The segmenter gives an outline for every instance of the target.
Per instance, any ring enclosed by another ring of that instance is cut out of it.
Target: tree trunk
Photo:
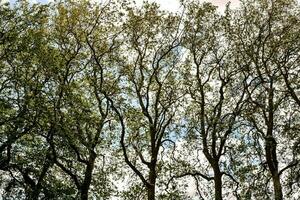
[[[278,172],[272,176],[274,189],[275,193],[275,200],[282,200],[283,198],[282,189],[279,174],[278,176]]]
[[[81,200],[88,200],[88,194],[90,186],[92,179],[92,175],[94,167],[94,163],[96,158],[96,153],[94,151],[90,151],[89,161],[88,162],[86,167],[84,180],[80,190]]]
[[[155,200],[155,185],[150,185],[152,186],[148,186],[147,192],[148,200]]]
[[[270,135],[269,135],[264,139],[266,139],[265,142],[266,158],[269,170],[270,170],[272,177],[273,185],[275,196],[275,200],[282,200],[283,198],[282,188],[280,180],[280,178],[278,170],[278,164],[276,150],[276,142],[274,138]]]
[[[220,171],[219,166],[215,166],[214,169],[214,178],[215,194],[215,200],[222,200],[222,175]]]
[[[156,175],[155,164],[153,164],[148,168],[150,169],[149,176],[149,184],[147,188],[147,192],[148,200],[155,200],[155,191]]]

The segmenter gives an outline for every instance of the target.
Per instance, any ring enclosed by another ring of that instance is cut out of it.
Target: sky
[[[156,2],[160,4],[162,9],[168,10],[170,11],[174,11],[178,10],[179,6],[179,1],[177,0],[148,0],[151,2]],[[229,0],[205,0],[212,3],[217,6],[219,11],[223,11],[225,8],[225,6]],[[230,0],[232,8],[233,7],[237,7],[239,4],[239,0]],[[52,0],[31,0],[29,1],[36,2],[45,3]],[[17,0],[0,0],[0,2],[5,2],[9,1],[9,2],[13,3]],[[134,0],[139,4],[140,4],[144,1],[142,0]],[[201,0],[201,2],[204,2],[204,0]]]
[[[179,6],[179,1],[177,0],[148,0],[151,2],[156,2],[160,4],[163,9],[171,11],[174,11],[178,10]],[[218,6],[218,10],[223,11],[225,8],[226,4],[230,1],[232,7],[237,7],[239,4],[239,0],[210,0],[206,0],[206,2],[210,2],[217,6]],[[142,3],[144,1],[142,0],[134,0],[138,3]],[[204,0],[199,0],[202,2],[204,2]]]

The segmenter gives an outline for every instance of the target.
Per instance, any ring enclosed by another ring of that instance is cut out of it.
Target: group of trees
[[[157,4],[144,2],[142,6],[137,6],[131,1],[110,1],[94,3],[88,1],[62,0],[46,4],[33,4],[23,0],[13,5],[0,4],[0,195],[4,199],[154,199],[276,199],[300,199],[300,78],[300,7],[296,0],[242,0],[239,8],[231,9],[229,3],[223,15],[212,4],[195,1],[182,1],[181,10],[176,13],[160,10]]]

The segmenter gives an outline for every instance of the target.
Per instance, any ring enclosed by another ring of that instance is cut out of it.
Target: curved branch
[[[295,160],[293,161],[287,165],[287,166],[280,170],[279,175],[279,176],[286,170],[293,167],[298,165],[299,161],[297,160]]]
[[[121,125],[121,139],[120,141],[124,157],[127,164],[138,176],[146,187],[149,187],[150,185],[143,175],[132,163],[129,159],[128,154],[127,156],[127,151],[125,143],[125,139],[126,127],[124,121],[124,119],[122,115],[119,111],[115,106],[113,100],[104,92],[105,97],[107,98],[111,105],[111,106],[115,113],[116,113]]]

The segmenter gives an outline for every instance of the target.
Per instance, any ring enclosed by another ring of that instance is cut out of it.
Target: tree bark
[[[90,154],[88,162],[86,167],[84,180],[80,190],[81,200],[88,200],[88,194],[90,186],[92,179],[92,175],[94,167],[94,165],[96,157],[96,153],[94,151],[90,151]]]
[[[282,188],[280,180],[280,175],[279,177],[278,171],[276,174],[272,175],[273,183],[275,194],[275,200],[282,200],[283,198]]]
[[[215,194],[215,200],[222,200],[222,173],[220,171],[219,166],[215,166],[214,169],[214,178]]]
[[[148,200],[155,200],[155,185],[149,185],[147,191]]]
[[[273,185],[275,196],[275,200],[282,200],[283,198],[282,188],[280,180],[280,176],[278,170],[278,164],[276,152],[276,142],[273,137],[268,137],[265,142],[266,142],[266,158],[269,170],[270,170],[272,177]]]
[[[149,168],[150,169],[149,176],[149,185],[147,187],[147,192],[148,200],[155,200],[155,191],[156,175],[155,164],[151,164]]]

